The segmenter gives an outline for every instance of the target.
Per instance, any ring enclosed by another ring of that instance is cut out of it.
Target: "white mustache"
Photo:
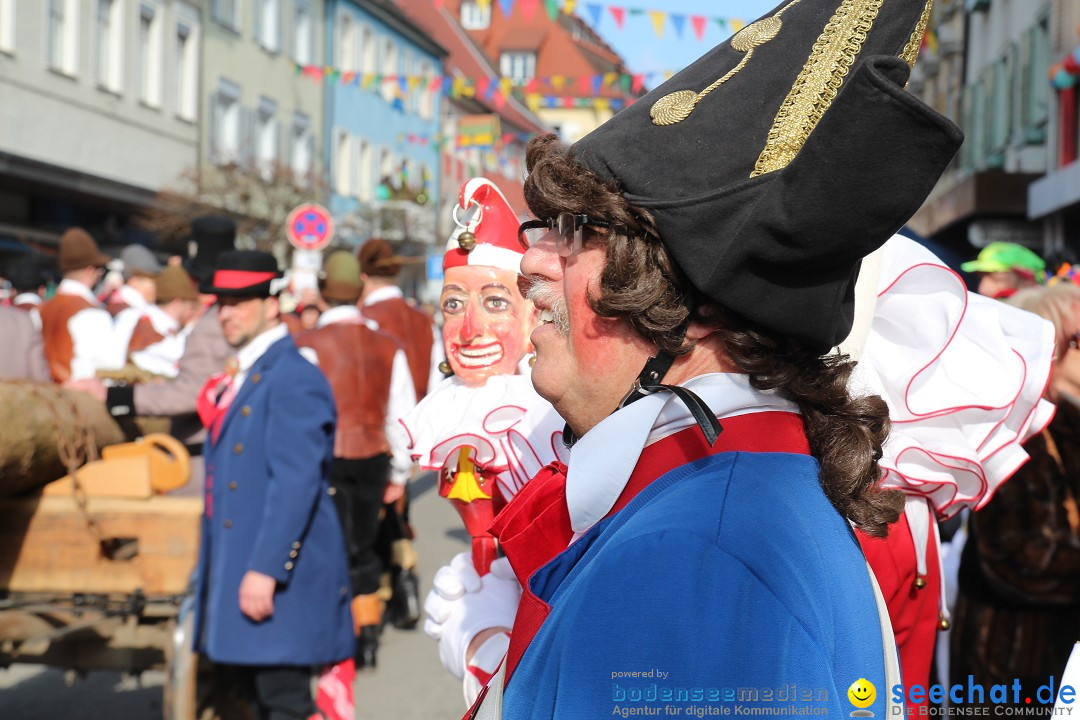
[[[535,278],[530,278],[530,286],[526,294],[527,299],[548,307],[552,322],[560,333],[568,334],[570,330],[568,312],[565,300],[556,289],[556,283]]]

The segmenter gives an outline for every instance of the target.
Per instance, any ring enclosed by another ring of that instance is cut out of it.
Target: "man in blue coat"
[[[221,328],[237,355],[227,371],[210,379],[199,400],[200,413],[209,429],[206,445],[206,495],[196,597],[195,646],[229,675],[229,682],[246,690],[265,719],[306,718],[316,712],[311,692],[312,672],[351,656],[354,644],[349,603],[350,595],[343,536],[331,495],[329,477],[336,417],[333,396],[324,375],[301,356],[281,320],[274,286],[281,274],[272,255],[253,251],[223,253],[213,276],[200,290],[217,295]]]
[[[848,386],[854,362],[832,352],[854,326],[854,285],[862,259],[890,238],[919,207],[961,144],[959,129],[904,90],[931,12],[928,0],[787,0],[567,149],[552,137],[534,138],[527,149],[526,201],[535,218],[519,228],[530,297],[541,311],[531,382],[567,422],[568,466],[550,466],[527,484],[491,526],[523,590],[512,627],[481,624],[469,616],[499,578],[460,583],[462,598],[430,598],[431,624],[459,667],[501,631],[511,630],[506,660],[476,705],[475,717],[547,720],[616,716],[794,715],[890,717],[904,713],[891,624],[851,527],[883,537],[904,506],[901,495],[880,488],[880,460],[889,425],[886,402]]]

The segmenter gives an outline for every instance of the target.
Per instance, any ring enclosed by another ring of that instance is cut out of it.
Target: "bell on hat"
[[[443,271],[451,267],[473,265],[496,267],[519,273],[524,251],[518,239],[519,218],[503,194],[490,180],[481,177],[471,179],[462,186],[458,204],[454,206],[453,215],[457,227],[447,244],[443,260]]]
[[[661,240],[692,284],[708,298],[764,327],[825,353],[847,335],[853,316],[853,288],[860,259],[889,239],[918,209],[962,143],[962,132],[950,121],[904,90],[931,15],[932,0],[787,0],[571,146],[568,154],[603,180],[616,183],[629,203],[652,214]],[[565,211],[592,213],[592,208],[565,207]]]
[[[275,281],[284,276],[278,268],[277,261],[272,254],[260,251],[244,250],[222,253],[211,277],[200,285],[200,292],[222,296],[245,297],[268,297],[276,294]]]
[[[236,233],[236,223],[229,218],[222,216],[203,216],[191,222],[191,241],[194,246],[194,250],[190,257],[183,263],[186,270],[201,283],[205,283],[214,272],[218,258],[221,253],[235,249]]]

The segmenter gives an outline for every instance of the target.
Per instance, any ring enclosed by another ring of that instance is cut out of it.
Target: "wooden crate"
[[[112,560],[103,556],[83,514],[71,496],[37,496],[25,498],[0,498],[0,589],[15,592],[81,593],[96,594],[130,593],[139,589],[151,596],[184,592],[197,558],[202,507],[202,498],[158,496],[146,499],[89,498],[88,509],[106,538],[133,538],[138,545],[134,556],[126,560]]]

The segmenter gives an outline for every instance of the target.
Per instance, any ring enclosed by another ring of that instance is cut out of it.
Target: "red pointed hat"
[[[519,272],[524,251],[518,240],[519,219],[502,192],[487,178],[472,178],[461,187],[459,203],[453,209],[454,219],[457,226],[446,246],[443,262],[443,269],[470,265],[494,267]]]

